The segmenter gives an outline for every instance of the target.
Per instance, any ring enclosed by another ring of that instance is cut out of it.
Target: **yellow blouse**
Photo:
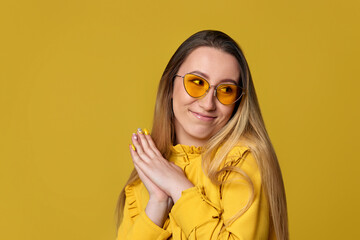
[[[254,186],[254,201],[248,210],[223,231],[220,231],[225,221],[233,216],[246,205],[251,192],[248,184],[239,174],[232,172],[225,177],[229,180],[221,189],[210,181],[203,172],[201,166],[201,148],[179,145],[172,147],[172,154],[169,160],[182,168],[188,178],[195,186],[182,192],[180,199],[174,205],[162,228],[152,222],[145,213],[145,208],[149,199],[147,190],[141,181],[126,186],[125,191],[126,197],[123,220],[118,230],[118,240],[162,240],[169,239],[176,240],[195,239],[200,240],[221,239],[258,240],[276,239],[270,228],[269,208],[267,200],[261,184],[261,176],[255,159],[248,148],[241,146],[236,146],[228,155],[225,164],[238,167],[250,177]]]

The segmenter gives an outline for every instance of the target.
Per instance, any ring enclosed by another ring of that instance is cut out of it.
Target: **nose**
[[[216,108],[216,102],[215,89],[214,87],[210,87],[210,88],[206,94],[206,95],[202,97],[202,98],[198,100],[199,102],[200,107],[207,111],[214,111]]]

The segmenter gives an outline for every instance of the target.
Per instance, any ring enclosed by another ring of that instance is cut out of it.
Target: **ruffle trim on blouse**
[[[231,164],[237,163],[245,157],[251,151],[249,147],[242,145],[236,145],[228,154],[224,163],[229,164],[232,162]],[[198,147],[179,144],[176,145],[171,147],[171,151],[176,155],[178,156],[199,155],[203,153],[205,149],[202,147]]]
[[[178,144],[176,145],[171,147],[171,151],[176,154],[201,154],[203,151],[203,147],[190,146],[186,145]]]
[[[134,190],[134,186],[132,184],[125,186],[125,193],[128,204],[129,215],[132,219],[136,217],[140,214],[140,209],[137,204],[136,198]]]

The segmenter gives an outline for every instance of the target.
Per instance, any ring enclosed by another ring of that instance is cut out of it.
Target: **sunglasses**
[[[239,86],[235,84],[231,84],[227,83],[214,86],[209,84],[207,80],[201,77],[194,74],[185,74],[184,76],[176,75],[174,76],[183,78],[183,82],[185,90],[191,97],[195,98],[199,98],[204,96],[208,93],[209,89],[213,86],[215,87],[214,95],[218,100],[221,103],[225,105],[230,105],[234,103],[239,100],[244,93],[243,89]]]

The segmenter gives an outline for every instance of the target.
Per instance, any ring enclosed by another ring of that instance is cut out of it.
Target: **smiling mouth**
[[[206,115],[191,111],[192,110],[189,110],[196,118],[204,121],[213,121],[213,120],[217,118],[213,116],[210,116]]]

